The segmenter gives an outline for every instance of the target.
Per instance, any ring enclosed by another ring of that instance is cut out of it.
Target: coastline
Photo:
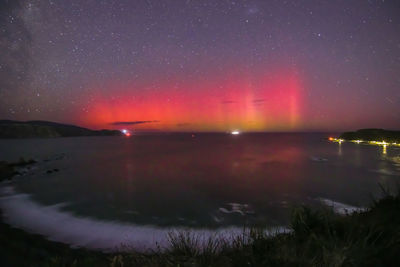
[[[124,251],[115,251],[107,253],[83,248],[72,248],[66,244],[47,240],[43,236],[28,233],[10,226],[4,222],[4,215],[1,211],[0,232],[0,241],[3,245],[0,255],[0,262],[8,266],[31,266],[36,264],[40,266],[69,266],[75,264],[79,266],[152,266],[174,266],[178,265],[205,266],[241,266],[249,261],[251,265],[264,264],[277,264],[285,266],[294,264],[298,266],[323,265],[330,263],[352,263],[358,266],[365,265],[372,262],[378,265],[393,266],[400,263],[400,258],[397,252],[400,248],[400,215],[398,211],[400,204],[400,195],[392,196],[385,192],[385,196],[378,201],[374,202],[368,210],[357,211],[352,214],[342,215],[334,213],[332,208],[313,210],[304,206],[298,206],[292,210],[290,232],[280,233],[272,236],[267,234],[261,229],[250,229],[230,241],[222,237],[215,236],[207,238],[204,246],[198,246],[202,242],[196,235],[189,231],[183,232],[171,232],[168,236],[168,242],[164,248],[160,247],[140,252],[127,246]],[[25,254],[24,258],[19,256]]]

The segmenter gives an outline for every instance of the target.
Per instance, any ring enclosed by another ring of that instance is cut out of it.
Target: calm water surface
[[[29,210],[42,209],[40,214],[57,210],[57,216],[64,213],[77,218],[90,218],[91,222],[97,221],[139,226],[150,226],[159,229],[169,229],[173,227],[189,227],[193,229],[218,229],[247,225],[258,225],[277,226],[287,225],[290,207],[303,203],[314,206],[322,205],[326,199],[357,207],[367,206],[372,197],[380,194],[379,183],[393,187],[400,180],[400,149],[389,147],[384,151],[382,147],[345,143],[341,145],[327,142],[325,134],[241,134],[237,136],[225,134],[197,134],[194,138],[189,134],[170,134],[166,135],[142,135],[129,138],[117,137],[87,137],[48,139],[0,140],[0,160],[15,161],[21,156],[37,159],[38,163],[23,176],[10,183],[3,185],[2,207],[10,223],[35,232],[41,232],[25,221],[35,220],[36,225],[41,219],[36,216],[18,224],[16,217],[25,216],[13,206],[23,197],[24,205],[36,205]],[[56,168],[58,172],[46,173]]]

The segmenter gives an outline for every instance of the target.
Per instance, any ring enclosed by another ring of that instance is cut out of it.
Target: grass
[[[127,253],[105,253],[71,248],[66,245],[49,241],[37,235],[32,235],[11,227],[3,223],[0,224],[0,266],[9,266],[137,266],[272,266],[400,266],[400,193],[394,196],[385,191],[385,195],[382,199],[374,201],[368,211],[345,216],[337,215],[330,209],[322,209],[314,210],[302,205],[293,209],[290,224],[291,232],[273,236],[269,235],[262,229],[254,229],[244,230],[242,235],[229,239],[219,236],[206,239],[188,232],[170,232],[169,237],[169,246],[165,249],[160,248],[144,253],[133,252]]]

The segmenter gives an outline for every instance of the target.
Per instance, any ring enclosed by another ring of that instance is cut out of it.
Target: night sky
[[[33,120],[47,120],[74,124],[97,129],[102,128],[183,131],[227,131],[235,129],[243,131],[337,131],[371,127],[400,129],[400,1],[362,1],[340,0],[293,1],[159,0],[109,0],[44,0],[10,1],[0,0],[0,119]]]

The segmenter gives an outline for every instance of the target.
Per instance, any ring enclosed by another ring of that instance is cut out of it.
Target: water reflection
[[[7,156],[17,151],[16,159],[22,155],[39,159],[48,157],[52,151],[66,154],[66,159],[39,164],[35,179],[26,179],[16,184],[16,189],[33,195],[35,199],[47,205],[63,202],[69,202],[67,209],[75,214],[94,218],[127,221],[142,225],[147,224],[162,226],[179,225],[194,227],[217,227],[248,224],[279,225],[287,223],[289,216],[289,208],[300,203],[311,203],[320,197],[358,206],[366,204],[370,199],[370,193],[378,192],[379,175],[386,181],[394,178],[392,166],[394,162],[385,157],[376,147],[342,143],[335,144],[325,141],[326,136],[309,134],[249,134],[243,133],[238,136],[227,134],[197,134],[195,139],[190,134],[149,136],[136,136],[132,138],[81,138],[49,140],[29,140],[0,143],[0,151],[11,151]],[[251,209],[255,213],[227,212],[232,210],[230,202]],[[51,175],[45,174],[47,169],[56,168],[61,172]],[[387,154],[393,154],[391,149]]]
[[[338,142],[338,155],[341,156],[342,156],[342,142]]]

